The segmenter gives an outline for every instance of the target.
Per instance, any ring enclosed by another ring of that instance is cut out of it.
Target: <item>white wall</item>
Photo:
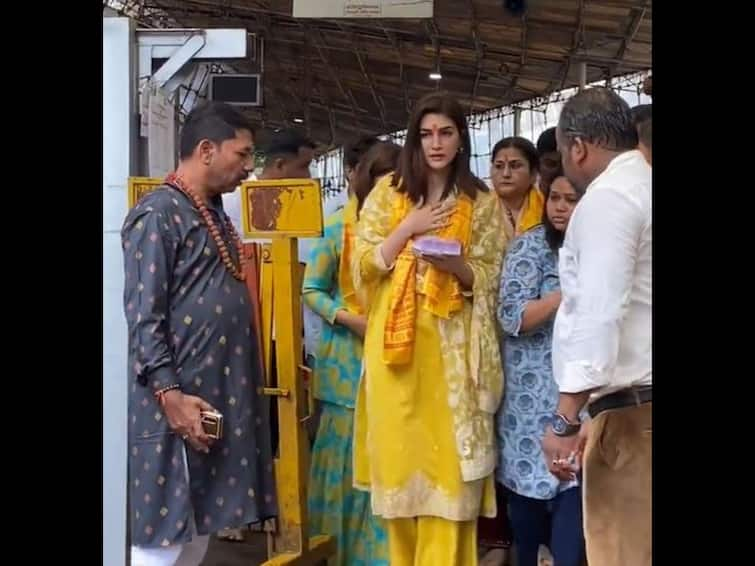
[[[132,82],[135,54],[131,24],[128,18],[103,17],[103,304],[103,564],[107,566],[126,566],[127,474],[127,334],[122,304],[123,288],[123,267],[119,231],[127,210],[127,179],[132,172],[135,155],[132,143],[136,122],[134,103],[134,86]]]

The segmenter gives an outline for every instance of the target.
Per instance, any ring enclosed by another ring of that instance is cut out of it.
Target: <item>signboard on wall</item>
[[[433,18],[433,0],[293,0],[293,18]]]
[[[241,184],[242,216],[245,238],[262,239],[281,237],[313,238],[321,236],[323,227],[322,196],[319,181],[315,179],[281,179],[277,180],[247,181]]]
[[[137,202],[145,195],[155,190],[164,184],[164,177],[130,177],[128,180],[128,205],[129,209],[136,205]]]

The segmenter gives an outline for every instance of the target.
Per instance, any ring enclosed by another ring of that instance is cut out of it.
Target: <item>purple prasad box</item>
[[[417,254],[423,255],[448,256],[457,256],[461,255],[461,244],[459,241],[440,238],[433,236],[424,236],[416,239],[413,244],[413,251]]]

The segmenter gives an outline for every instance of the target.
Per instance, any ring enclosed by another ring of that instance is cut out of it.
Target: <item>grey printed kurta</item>
[[[121,233],[125,264],[125,310],[129,332],[129,506],[132,544],[147,547],[187,542],[191,538],[190,513],[192,509],[198,534],[206,534],[263,520],[277,514],[269,424],[269,402],[262,394],[262,379],[247,287],[231,275],[223,264],[216,245],[197,210],[183,193],[167,185],[143,197],[127,216]],[[153,394],[155,390],[177,382],[184,393],[202,397],[224,415],[224,438],[215,443],[208,454],[199,453],[170,430],[166,419]],[[238,255],[221,217],[225,217],[220,199],[214,200],[208,207],[235,261]],[[191,483],[187,486],[184,463],[184,445]]]

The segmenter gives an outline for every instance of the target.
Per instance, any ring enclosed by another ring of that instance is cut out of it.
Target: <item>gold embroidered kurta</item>
[[[367,298],[369,322],[365,339],[364,370],[358,394],[355,419],[355,485],[371,491],[373,512],[386,518],[430,515],[458,521],[472,520],[480,514],[491,517],[496,514],[492,475],[496,459],[493,418],[502,396],[503,376],[495,320],[495,303],[506,239],[499,199],[493,192],[479,193],[473,202],[467,242],[464,248],[465,259],[474,273],[474,285],[471,293],[465,293],[461,308],[445,317],[432,313],[422,292],[430,264],[418,259],[415,272],[416,312],[413,351],[408,363],[386,364],[383,355],[384,333],[390,310],[394,272],[384,264],[379,247],[394,227],[398,195],[389,175],[380,179],[365,202],[359,221],[353,260],[356,289]]]

